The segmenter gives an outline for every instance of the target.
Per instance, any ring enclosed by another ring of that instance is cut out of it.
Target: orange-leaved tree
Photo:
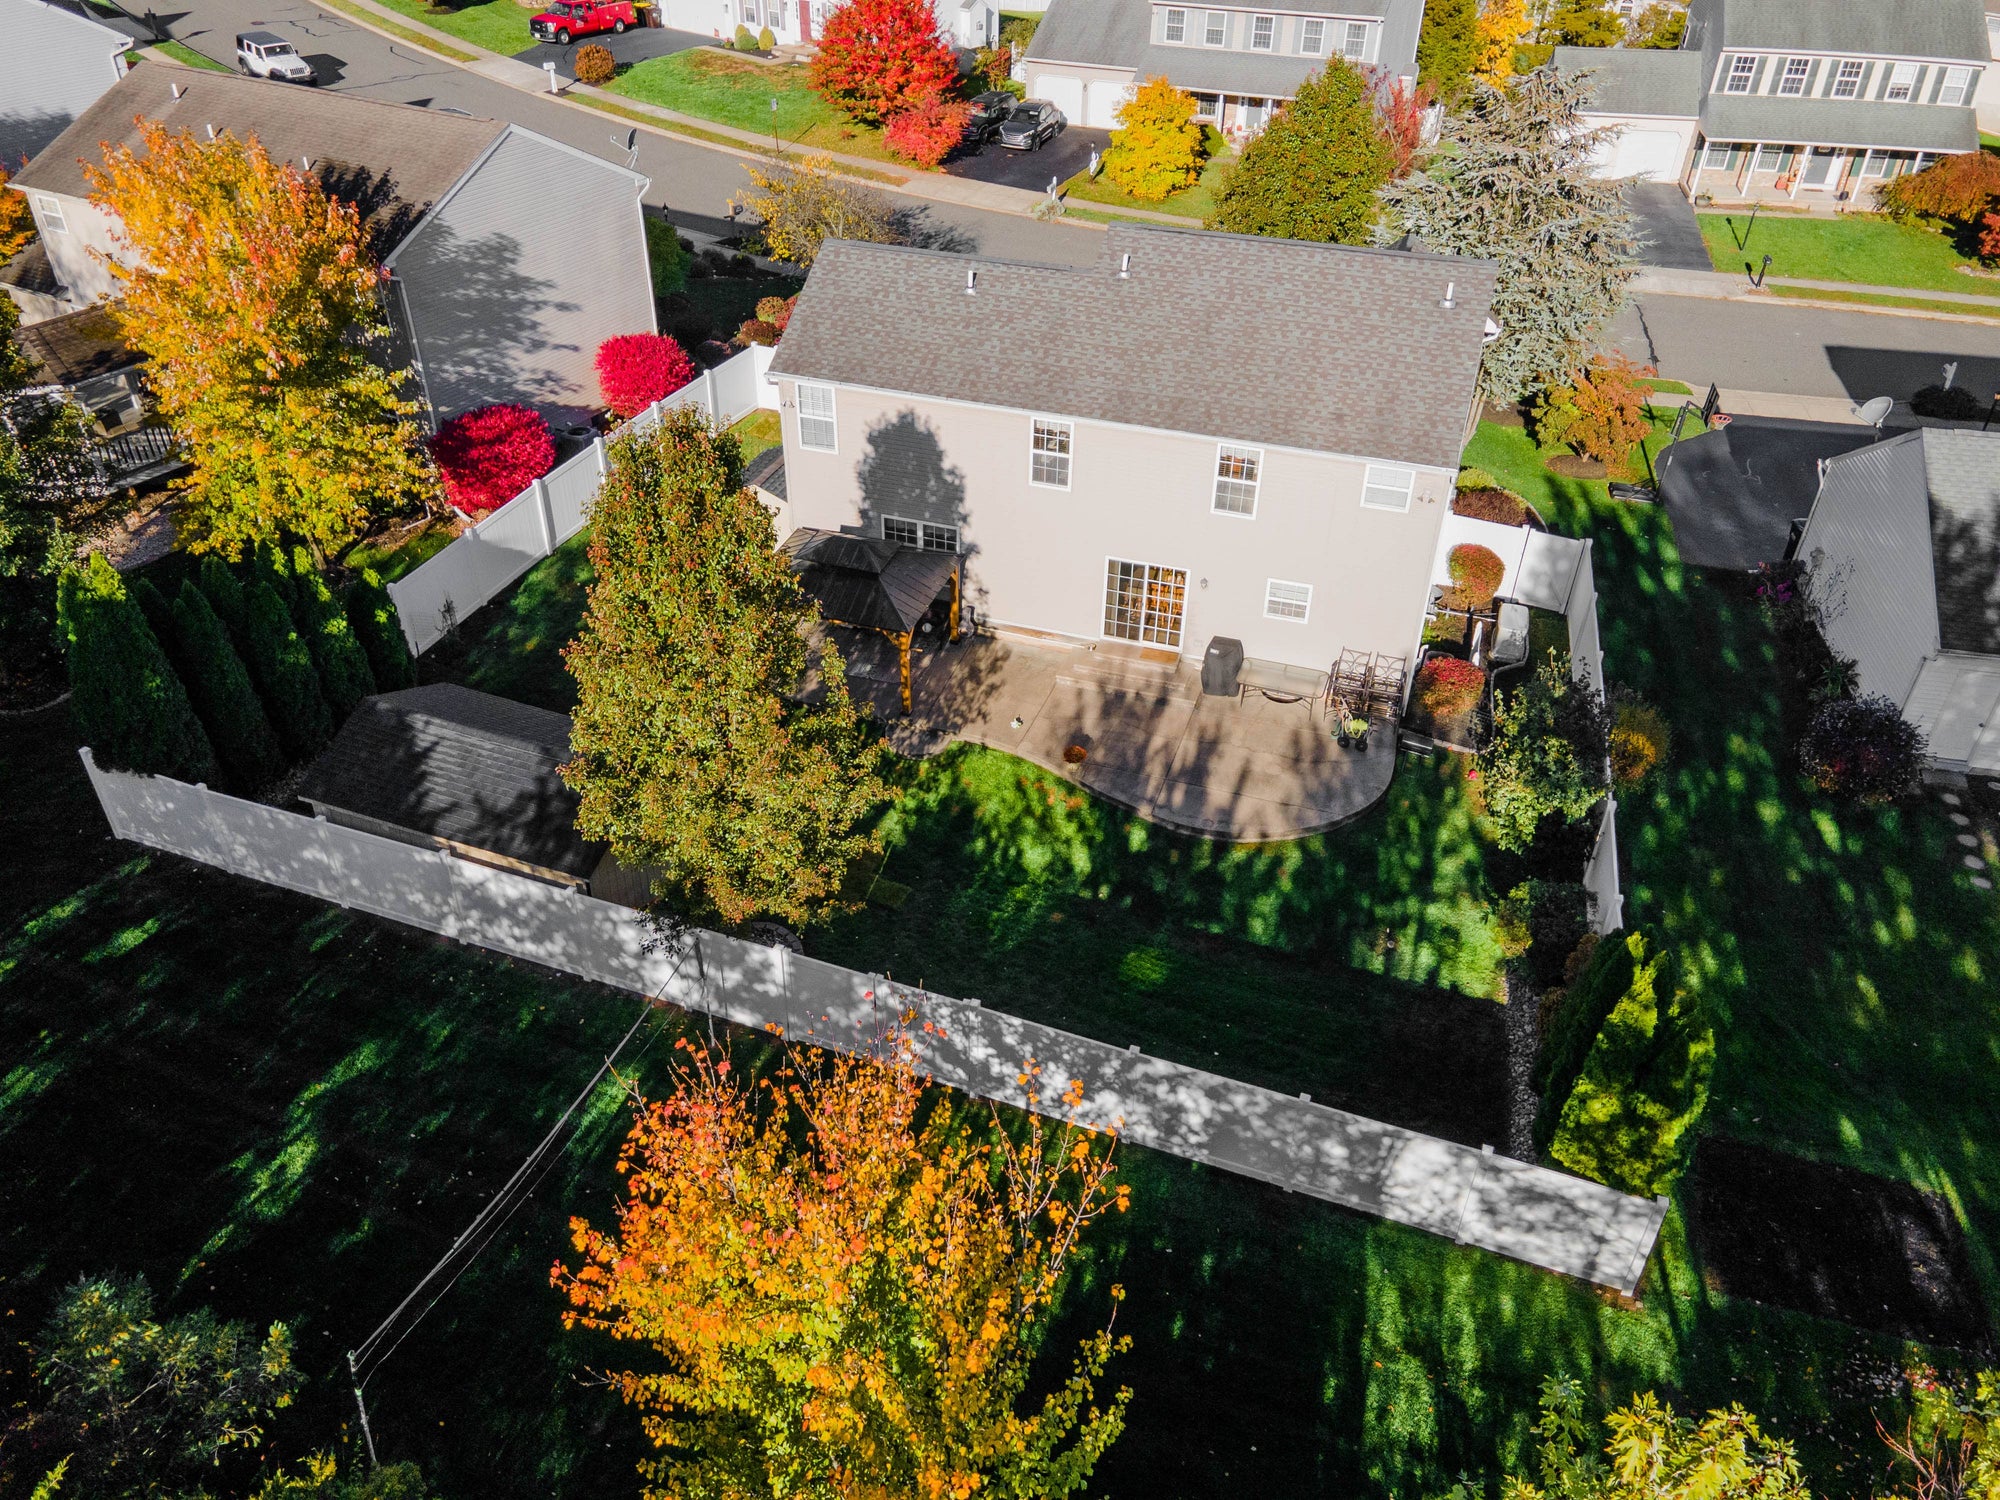
[[[1129,1389],[1099,1403],[1094,1384],[1127,1340],[1112,1335],[1118,1286],[1104,1327],[1081,1342],[1070,1375],[1037,1403],[1022,1398],[1078,1236],[1097,1218],[1129,1201],[1111,1176],[1112,1135],[1074,1122],[1081,1088],[1071,1084],[1055,1125],[1032,1113],[1009,1130],[996,1111],[976,1127],[918,1071],[910,1032],[900,1023],[864,1056],[789,1045],[779,1066],[752,1083],[720,1048],[682,1039],[670,1097],[635,1101],[635,1123],[617,1164],[628,1183],[615,1230],[571,1220],[581,1265],[551,1273],[571,1303],[565,1321],[650,1345],[662,1359],[608,1376],[613,1390],[644,1411],[644,1432],[666,1456],[643,1465],[650,1497],[783,1495],[841,1500],[1049,1500],[1078,1491],[1122,1426]],[[1041,1072],[1031,1063],[1018,1076],[1032,1104]]]
[[[428,497],[435,485],[403,391],[406,375],[379,362],[388,333],[379,297],[384,275],[369,256],[358,210],[328,197],[315,179],[226,132],[207,142],[141,119],[143,151],[107,146],[103,168],[86,166],[96,203],[116,216],[134,265],[113,267],[124,286],[114,309],[127,342],[150,357],[149,384],[190,459],[180,523],[195,549],[238,555],[246,546],[290,531],[325,557],[358,535],[371,517]]]
[[[954,50],[940,33],[930,0],[847,0],[827,18],[816,40],[816,50],[809,64],[810,86],[856,120],[873,123],[952,93],[957,86],[957,64]]]
[[[9,260],[35,237],[35,225],[26,195],[8,189],[11,174],[4,162],[0,162],[0,263]]]

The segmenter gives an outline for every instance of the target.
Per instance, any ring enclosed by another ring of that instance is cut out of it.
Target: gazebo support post
[[[953,644],[959,640],[961,632],[961,584],[962,564],[953,568],[951,576],[951,605],[949,635],[949,639]]]
[[[900,685],[900,696],[903,713],[907,718],[912,711],[911,662],[911,635],[906,632],[893,637],[899,653]]]

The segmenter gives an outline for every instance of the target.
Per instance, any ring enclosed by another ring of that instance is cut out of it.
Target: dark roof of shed
[[[810,528],[798,528],[781,546],[802,586],[819,606],[823,618],[832,623],[899,634],[913,631],[961,562],[956,553],[913,549],[880,538],[856,536]]]
[[[69,386],[135,365],[145,358],[126,344],[110,311],[100,304],[75,312],[19,327],[15,337],[44,382]]]
[[[205,138],[210,126],[246,140],[254,136],[271,158],[302,166],[307,159],[328,193],[359,207],[372,226],[375,253],[384,255],[413,229],[423,213],[452,188],[508,127],[500,122],[318,89],[150,61],[121,78],[13,179],[16,186],[83,198],[92,193],[81,164],[102,165],[102,143],[143,149],[136,119],[142,116]]]
[[[556,769],[569,759],[570,718],[452,684],[436,684],[367,697],[348,719],[330,746],[310,767],[296,794],[304,800],[577,877],[590,876],[604,849],[576,831],[578,796],[564,785]]]
[[[1930,428],[1920,434],[1930,506],[1933,561],[1939,616],[1939,640],[1945,650],[2000,656],[2000,433]]]
[[[1107,230],[1102,260],[1080,268],[843,241],[822,247],[773,362],[772,374],[1232,440],[1455,469],[1473,394],[1497,267],[1486,260],[1119,223]],[[1130,277],[1117,273],[1129,253]]]

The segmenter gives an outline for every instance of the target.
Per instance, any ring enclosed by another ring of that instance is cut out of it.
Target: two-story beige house
[[[1097,264],[1079,269],[839,241],[822,250],[775,357],[784,449],[782,526],[834,531],[963,555],[966,597],[991,629],[1200,658],[1212,636],[1236,638],[1250,657],[1325,671],[1346,648],[1416,660],[1440,533],[1470,423],[1496,268],[1487,261],[1173,229],[1116,225]]]

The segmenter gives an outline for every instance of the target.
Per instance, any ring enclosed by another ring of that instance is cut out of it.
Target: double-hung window
[[[1941,105],[1961,105],[1966,102],[1973,70],[1965,67],[1950,67],[1945,70],[1938,101]]]
[[[1067,490],[1070,486],[1073,428],[1070,422],[1035,417],[1033,421],[1030,480],[1033,485]]]
[[[1265,618],[1304,623],[1308,618],[1312,589],[1312,585],[1268,578],[1264,608]]]
[[[1411,508],[1415,477],[1414,471],[1404,468],[1370,464],[1366,469],[1361,504],[1368,508],[1404,512]]]
[[[1182,9],[1168,9],[1165,13],[1163,39],[1169,43],[1183,43],[1186,39],[1186,30],[1187,12]]]
[[[1734,148],[1732,144],[1724,142],[1710,142],[1705,146],[1701,164],[1702,170],[1723,170],[1731,166]]]
[[[1731,61],[1725,84],[1725,93],[1741,94],[1750,92],[1756,72],[1757,60],[1753,55],[1737,55]]]
[[[1219,445],[1212,509],[1218,513],[1249,517],[1254,516],[1257,501],[1262,455],[1261,449],[1224,444]]]
[[[1803,96],[1811,66],[1810,58],[1789,58],[1785,61],[1777,92],[1785,96]]]
[[[918,521],[914,519],[885,515],[882,519],[882,532],[885,539],[898,545],[925,550],[957,553],[959,549],[959,529],[953,525]]]
[[[1858,97],[1865,66],[1861,60],[1843,60],[1838,64],[1831,88],[1832,97],[1846,99]]]
[[[67,227],[61,204],[57,198],[47,195],[36,195],[36,206],[40,212],[41,225],[44,231],[51,233],[67,233]]]
[[[1342,56],[1350,61],[1365,61],[1369,37],[1369,25],[1365,22],[1350,21],[1345,23],[1341,47]]]
[[[1254,50],[1273,50],[1275,37],[1275,16],[1259,15],[1252,18],[1250,46]]]
[[[1787,148],[1781,145],[1761,144],[1756,148],[1756,153],[1753,170],[1759,172],[1775,172],[1781,168]]]
[[[1301,31],[1300,50],[1302,54],[1317,56],[1323,53],[1325,45],[1325,20],[1317,18],[1304,20]]]
[[[796,386],[800,443],[803,448],[830,452],[837,451],[834,387],[827,385],[801,382]]]
[[[1909,62],[1900,62],[1893,65],[1883,98],[1890,101],[1909,101],[1912,97],[1917,74],[1917,64]]]
[[[1221,47],[1225,45],[1226,37],[1227,14],[1219,11],[1208,11],[1205,18],[1204,45],[1211,47]]]

